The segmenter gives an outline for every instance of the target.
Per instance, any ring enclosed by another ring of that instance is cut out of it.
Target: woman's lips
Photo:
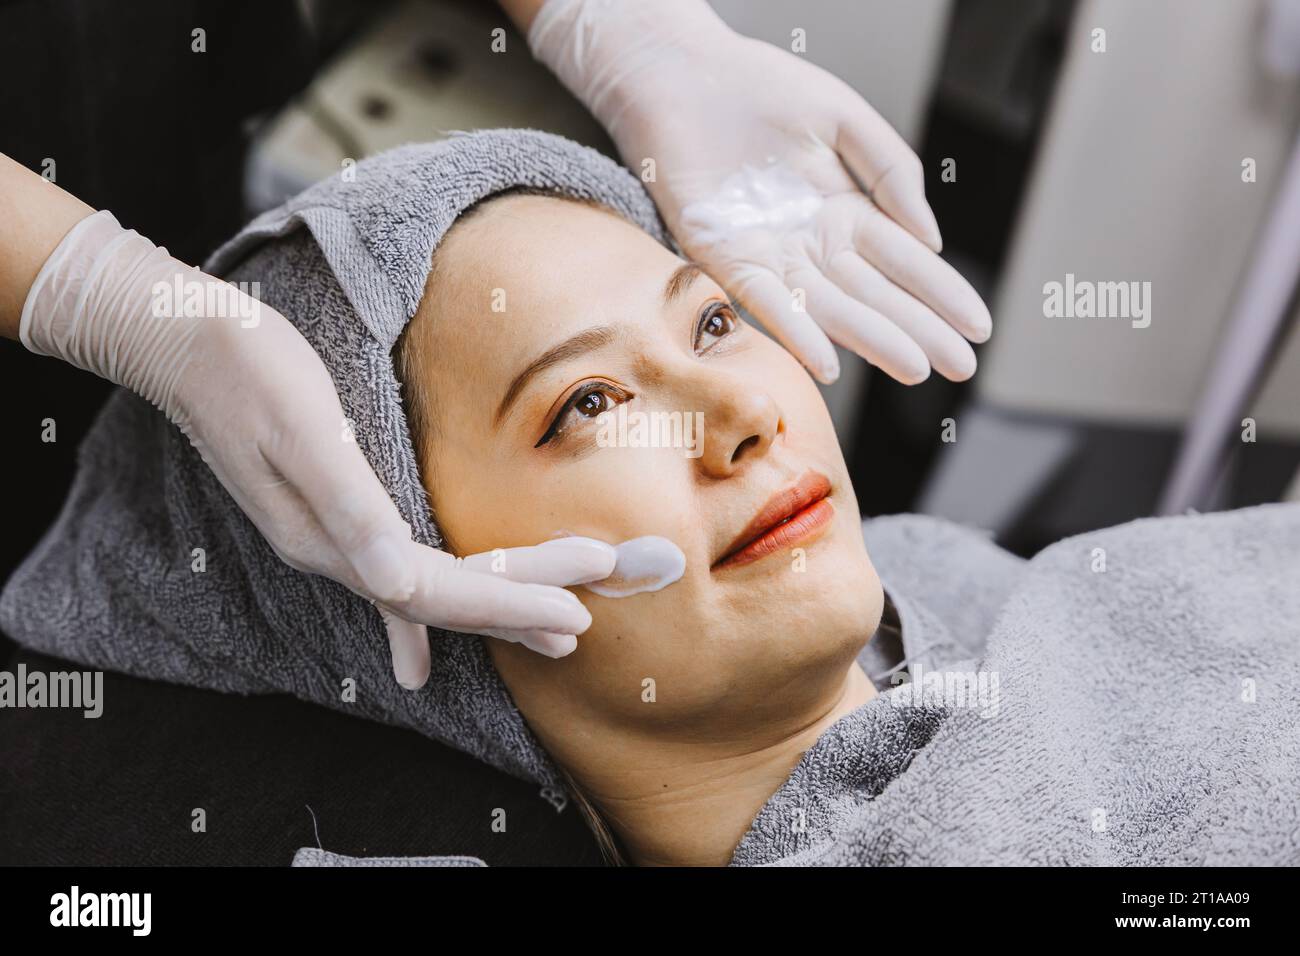
[[[714,563],[712,570],[742,566],[759,560],[769,555],[809,541],[824,530],[833,518],[834,510],[829,498],[831,488],[829,479],[823,474],[810,471],[791,486],[774,495],[737,538],[722,558]]]

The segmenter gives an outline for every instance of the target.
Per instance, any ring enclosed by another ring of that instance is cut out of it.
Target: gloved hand
[[[615,550],[598,542],[557,539],[535,547],[503,550],[462,560],[412,541],[409,529],[345,426],[343,409],[330,376],[314,350],[286,318],[235,288],[180,262],[136,232],[123,230],[109,212],[83,218],[63,239],[41,269],[24,302],[18,333],[32,353],[51,355],[131,389],[154,404],[179,426],[280,558],[299,570],[327,575],[374,602],[386,623],[397,681],[412,690],[427,681],[431,660],[425,625],[519,641],[549,657],[568,654],[592,619],[580,601],[563,587],[606,577],[614,568]],[[191,298],[221,306],[200,318],[173,312]],[[180,282],[184,297],[160,295]]]
[[[604,0],[547,0],[528,29],[529,46],[608,130],[626,164],[643,179],[678,244],[825,383],[840,373],[832,339],[908,385],[924,380],[932,366],[950,380],[970,378],[976,359],[967,339],[981,343],[992,333],[989,312],[971,286],[937,255],[942,239],[925,197],[921,162],[894,130],[845,83],[794,54],[732,32],[702,0],[659,0],[653,4]]]

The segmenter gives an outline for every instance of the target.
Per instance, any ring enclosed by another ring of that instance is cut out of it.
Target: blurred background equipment
[[[337,34],[344,23],[350,27],[343,51],[323,67],[306,90],[260,129],[248,161],[245,194],[251,212],[269,209],[322,178],[342,172],[345,164],[405,143],[436,139],[453,130],[513,126],[545,129],[613,154],[613,145],[593,117],[569,95],[547,69],[530,58],[524,38],[512,32],[500,35],[509,55],[493,53],[493,30],[509,31],[508,23],[494,3],[419,0],[390,4],[367,4],[359,24],[353,5],[327,2],[312,3],[312,20],[324,31]]]
[[[1212,486],[1193,503],[1205,510],[1279,500],[1300,462],[1300,341],[1289,318],[1290,337],[1270,342],[1251,382],[1237,391],[1254,399],[1231,419],[1197,402],[1216,357],[1231,346],[1224,333],[1253,262],[1268,258],[1257,245],[1276,198],[1300,118],[1300,83],[1269,66],[1278,58],[1268,25],[1278,5],[1257,3],[1089,0],[1075,10],[1055,93],[993,306],[995,335],[984,349],[970,402],[958,417],[958,441],[945,446],[919,500],[918,509],[984,525],[1025,553],[1070,534],[1153,513],[1184,428],[1216,420],[1232,429],[1214,440],[1231,451]],[[1071,275],[1092,281],[1151,282],[1153,318],[1144,329],[1122,319],[1045,318],[1043,284]],[[1241,416],[1254,420],[1254,441],[1242,441]],[[1104,31],[1105,52],[1096,49],[1098,31]]]
[[[1297,139],[1237,300],[1232,318],[1225,328],[1204,387],[1186,427],[1183,443],[1158,507],[1159,514],[1178,514],[1189,508],[1213,506],[1223,468],[1233,447],[1231,439],[1238,426],[1237,420],[1266,379],[1273,356],[1294,321],[1300,284],[1300,139]],[[1241,427],[1249,427],[1250,418],[1241,420]]]

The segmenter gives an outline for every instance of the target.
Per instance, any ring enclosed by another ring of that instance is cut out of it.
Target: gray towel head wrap
[[[79,451],[78,475],[59,519],[9,582],[0,601],[0,625],[22,644],[84,663],[148,677],[236,692],[285,692],[344,711],[419,730],[517,776],[558,788],[563,780],[525,724],[478,637],[431,630],[432,676],[420,691],[405,691],[395,683],[383,621],[370,603],[331,579],[299,572],[282,563],[176,427],[135,394],[120,389],[108,402]],[[601,202],[672,249],[656,209],[637,178],[606,156],[555,135],[533,130],[504,129],[454,134],[439,142],[403,146],[358,163],[350,176],[333,176],[253,221],[205,262],[205,269],[230,281],[260,283],[260,298],[292,322],[318,352],[334,381],[358,443],[420,544],[441,543],[421,481],[390,352],[422,298],[433,252],[459,214],[481,198],[522,185]]]

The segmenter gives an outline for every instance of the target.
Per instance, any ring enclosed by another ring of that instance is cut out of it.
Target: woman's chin
[[[883,612],[883,590],[874,568],[862,547],[853,547],[851,541],[822,549],[808,552],[805,564],[775,556],[740,569],[734,579],[717,581],[720,589],[733,591],[734,600],[730,602],[754,637],[790,654],[813,657],[823,650],[834,657],[849,652],[854,657],[874,634]]]

